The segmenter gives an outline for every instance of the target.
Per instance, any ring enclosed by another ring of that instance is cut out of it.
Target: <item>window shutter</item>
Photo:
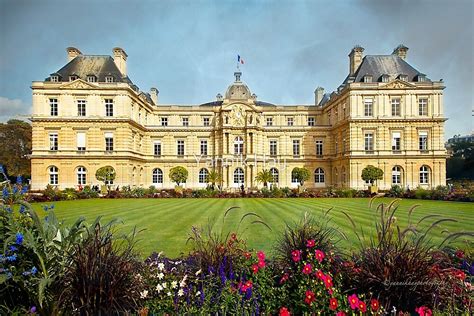
[[[86,133],[82,132],[78,132],[77,135],[77,147],[86,147]]]

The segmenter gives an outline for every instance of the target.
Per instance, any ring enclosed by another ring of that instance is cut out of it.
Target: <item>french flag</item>
[[[238,55],[237,58],[238,63],[243,64],[244,64],[244,60],[242,59],[240,55]]]

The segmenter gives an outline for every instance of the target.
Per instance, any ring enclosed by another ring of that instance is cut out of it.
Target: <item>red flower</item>
[[[352,294],[354,295],[348,296],[348,300],[350,304],[351,309],[354,310],[357,308],[358,308],[359,302],[359,300],[356,294]]]
[[[432,316],[432,312],[429,308],[425,306],[421,306],[421,307],[415,309],[415,310],[418,314],[420,316]]]
[[[308,290],[307,290],[305,294],[305,303],[309,305],[311,305],[315,300],[315,295],[312,291]]]
[[[301,251],[297,250],[293,250],[295,251],[292,251],[291,256],[292,254],[292,258],[294,262],[299,262],[301,258],[300,255],[301,255]]]
[[[373,311],[377,311],[379,309],[380,305],[380,304],[377,299],[372,299],[371,302],[371,308]]]
[[[246,259],[250,259],[252,256],[253,255],[249,252],[245,252],[244,255]]]
[[[257,264],[253,264],[251,268],[254,274],[258,273],[259,267]]]
[[[248,288],[252,288],[253,283],[251,282],[253,281],[249,280],[245,283],[245,286]]]
[[[320,270],[316,270],[318,271],[314,274],[321,280],[323,280],[325,276],[323,272]]]
[[[315,246],[315,242],[314,239],[309,239],[311,240],[307,240],[307,242],[306,246],[309,248],[311,248]]]
[[[328,275],[326,275],[323,277],[323,281],[325,284],[326,288],[330,288],[333,287],[333,282],[332,278]]]
[[[279,316],[289,316],[291,315],[289,311],[286,307],[281,307],[280,311],[279,312]]]
[[[238,239],[237,238],[237,237],[236,233],[232,233],[231,235],[231,239],[234,240]]]
[[[281,284],[287,281],[289,277],[288,273],[285,273],[280,280],[280,284]]]
[[[312,272],[312,268],[311,264],[305,264],[305,266],[304,266],[302,271],[304,275],[305,274],[310,274]]]
[[[461,250],[457,250],[455,253],[456,256],[460,259],[462,259],[464,256],[464,252]]]
[[[338,306],[338,302],[336,298],[330,298],[330,302],[329,307],[331,310],[336,310]]]
[[[323,252],[320,250],[316,250],[315,253],[316,259],[321,263],[323,260],[325,256],[324,252]]]
[[[258,259],[261,261],[265,259],[265,253],[262,251],[258,251],[257,254]]]
[[[265,266],[266,265],[264,260],[259,260],[258,265],[259,268],[264,268]]]
[[[466,278],[466,277],[465,273],[461,270],[458,270],[456,269],[453,274],[454,274],[454,276],[462,281]]]
[[[361,312],[365,313],[367,309],[366,306],[365,302],[361,301],[359,301],[358,307]]]
[[[344,311],[340,311],[336,313],[336,316],[346,316],[346,313]]]

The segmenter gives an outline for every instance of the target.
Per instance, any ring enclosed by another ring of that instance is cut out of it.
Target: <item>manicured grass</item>
[[[340,212],[343,210],[350,214],[360,231],[362,229],[367,236],[373,233],[376,213],[375,208],[369,209],[369,198],[345,198],[331,199],[327,198],[307,199],[265,199],[253,198],[251,199],[99,199],[54,202],[55,212],[59,218],[71,223],[81,216],[91,222],[98,216],[102,216],[104,222],[115,218],[123,221],[122,230],[131,231],[134,226],[145,231],[140,234],[139,250],[144,257],[154,251],[163,251],[168,257],[175,257],[189,249],[186,241],[192,225],[201,227],[209,222],[215,223],[215,231],[235,231],[242,216],[248,212],[254,212],[262,217],[264,222],[271,226],[271,231],[262,225],[246,223],[241,225],[239,234],[243,231],[250,247],[270,251],[277,237],[284,227],[286,222],[292,222],[300,219],[305,211],[320,217],[321,211],[334,207],[331,213],[337,226],[348,235],[349,240],[340,242],[342,246],[348,249],[356,246],[356,238],[349,220]],[[406,223],[408,211],[415,204],[420,204],[411,217],[416,221],[429,214],[437,214],[458,220],[457,223],[446,223],[441,226],[451,232],[472,230],[472,223],[474,223],[474,203],[415,200],[401,200],[396,214],[397,220],[402,224]],[[441,229],[435,229],[432,234],[433,242],[440,242],[442,238]],[[223,219],[225,211],[232,206],[241,207],[228,213],[224,223]],[[393,200],[386,198],[376,199],[375,204],[388,203]],[[40,203],[33,206],[40,214],[45,215]]]

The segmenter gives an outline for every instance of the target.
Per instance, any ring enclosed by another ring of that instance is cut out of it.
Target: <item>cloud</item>
[[[31,112],[31,105],[26,103],[19,99],[11,99],[4,97],[0,97],[0,121],[5,122],[12,118],[19,119],[26,119]]]

